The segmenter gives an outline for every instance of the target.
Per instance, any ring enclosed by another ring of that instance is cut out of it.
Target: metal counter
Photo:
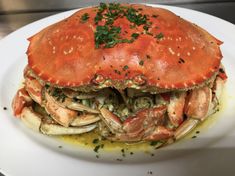
[[[98,4],[99,1],[90,1],[82,2],[66,1],[58,0],[55,4],[54,0],[49,2],[42,0],[37,5],[38,1],[32,1],[26,0],[16,1],[15,7],[13,0],[3,0],[0,3],[0,39],[12,32],[25,25],[40,19],[57,13],[76,8]],[[175,6],[187,8],[196,10],[213,15],[228,21],[235,24],[235,1],[229,1],[209,0],[205,1],[199,0],[176,0],[172,1],[168,0],[162,0],[157,2],[160,4],[173,5]],[[137,1],[140,2],[151,3],[156,4],[156,1]],[[136,1],[127,1],[130,2],[138,2]],[[20,2],[25,2],[22,4],[18,3]],[[43,4],[42,1],[45,1]]]

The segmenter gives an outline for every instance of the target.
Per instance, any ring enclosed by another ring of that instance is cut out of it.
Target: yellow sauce
[[[122,142],[112,142],[108,140],[101,140],[99,135],[94,132],[90,132],[88,133],[77,135],[70,135],[58,136],[57,139],[61,140],[66,143],[74,146],[81,147],[85,148],[89,150],[94,150],[97,145],[102,146],[99,150],[101,149],[104,151],[120,151],[123,149],[126,151],[132,152],[139,151],[152,154],[151,153],[151,151],[158,145],[151,145],[151,142],[142,142],[130,144]],[[226,93],[224,90],[222,98],[220,101],[219,110],[220,111],[210,116],[204,121],[201,123],[187,135],[182,139],[180,140],[186,140],[201,136],[200,135],[200,134],[207,130],[215,124],[221,113],[226,105]],[[96,138],[100,140],[98,142],[94,142]]]

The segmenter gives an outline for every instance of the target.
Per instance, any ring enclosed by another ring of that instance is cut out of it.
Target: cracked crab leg
[[[178,127],[183,121],[183,111],[185,103],[186,93],[187,92],[180,92],[176,93],[173,93],[170,98],[169,104],[167,110],[169,119],[172,124],[176,127]]]
[[[207,116],[209,109],[210,104],[212,100],[212,91],[209,87],[205,86],[206,87],[199,88],[194,90],[190,92],[187,103],[186,102],[185,109],[185,114],[187,115],[188,119],[181,124],[176,130],[174,136],[175,139],[177,140],[181,138],[187,134],[201,121],[205,120],[205,119]]]
[[[43,134],[52,135],[65,135],[80,134],[85,133],[91,131],[97,127],[97,124],[93,124],[80,127],[64,127],[59,125],[51,124],[43,124],[45,123],[41,124],[40,130]]]
[[[12,102],[12,106],[13,112],[16,117],[20,117],[21,114],[24,107],[29,106],[31,106],[33,102],[27,91],[26,92],[25,88],[22,88],[18,90]]]
[[[86,114],[78,116],[71,122],[71,124],[69,125],[74,126],[82,126],[94,123],[99,121],[100,119],[101,118],[97,115],[91,114]]]
[[[25,107],[22,111],[21,116],[22,122],[28,127],[34,130],[35,131],[41,132],[41,133],[49,135],[64,135],[75,134],[79,134],[91,131],[97,127],[97,124],[93,124],[80,127],[64,127],[57,124],[49,123],[44,123],[42,119],[43,119],[43,116],[39,115],[39,114],[34,112],[31,108],[27,107]]]

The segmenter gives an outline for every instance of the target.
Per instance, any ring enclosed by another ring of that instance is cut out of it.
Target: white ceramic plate
[[[212,123],[195,139],[184,140],[160,150],[154,151],[155,155],[154,158],[147,154],[141,153],[125,158],[122,162],[116,161],[116,157],[121,154],[109,153],[103,153],[99,159],[95,158],[94,152],[77,147],[70,146],[48,137],[37,134],[29,130],[21,124],[20,120],[13,117],[10,106],[12,98],[16,91],[22,78],[22,72],[27,60],[25,53],[28,43],[26,39],[35,33],[47,26],[71,15],[74,11],[69,11],[43,19],[28,25],[12,33],[0,41],[0,54],[1,60],[0,81],[0,170],[7,176],[31,176],[54,175],[58,176],[65,175],[108,176],[108,175],[117,176],[142,176],[147,175],[168,176],[172,175],[176,176],[189,175],[234,175],[235,168],[233,164],[235,160],[235,92],[235,25],[215,17],[199,12],[181,8],[166,6],[161,6],[174,12],[178,15],[195,23],[206,29],[211,33],[224,42],[222,46],[222,51],[224,56],[223,61],[228,77],[224,101],[224,106],[220,113],[218,118]],[[58,145],[63,145],[62,149],[58,148]],[[7,110],[2,109],[7,106]]]

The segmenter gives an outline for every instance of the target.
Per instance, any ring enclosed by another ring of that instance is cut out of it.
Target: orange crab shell
[[[118,44],[112,48],[102,48],[96,49],[95,44],[94,33],[97,25],[94,22],[94,18],[97,12],[97,8],[93,7],[80,10],[68,18],[63,20],[44,29],[35,35],[29,38],[30,44],[27,51],[28,57],[28,64],[32,71],[41,79],[45,81],[59,86],[76,87],[91,84],[95,77],[101,82],[108,79],[117,83],[121,83],[126,80],[135,80],[138,82],[140,75],[148,85],[160,88],[169,89],[189,88],[203,83],[211,77],[218,71],[222,57],[219,45],[222,43],[203,29],[181,18],[168,10],[160,8],[155,8],[143,5],[125,5],[130,6],[136,9],[142,9],[140,13],[148,15],[148,18],[152,24],[148,31],[153,35],[142,34],[132,43],[122,43]],[[119,18],[114,22],[114,26],[120,26],[122,31],[121,36],[124,38],[130,38],[132,33],[139,33],[143,31],[143,25],[136,28],[130,28],[131,23],[125,18]],[[84,13],[89,13],[89,19],[84,24],[80,19]],[[161,33],[165,36],[160,39],[153,37]]]

